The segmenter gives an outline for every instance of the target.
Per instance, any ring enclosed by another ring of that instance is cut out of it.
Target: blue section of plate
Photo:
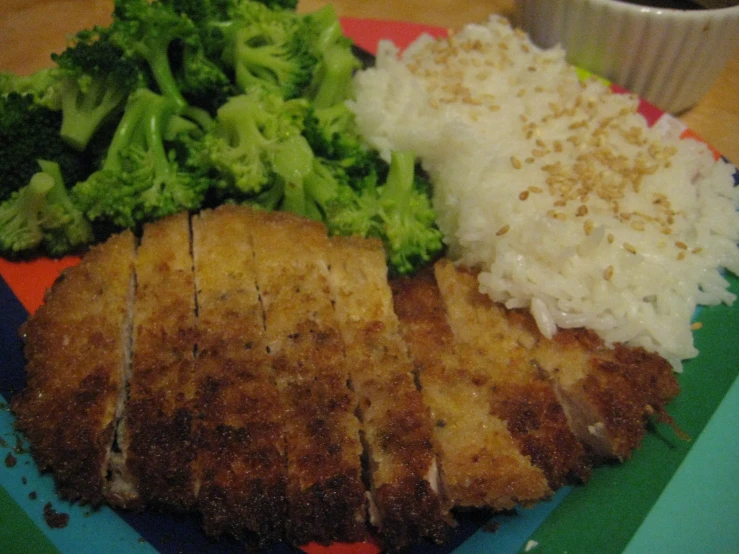
[[[23,448],[17,448],[18,439],[13,428],[13,417],[7,410],[0,411],[0,436],[8,447],[12,447],[12,455],[18,461],[10,468],[7,463],[0,471],[0,484],[20,507],[27,513],[37,528],[41,530],[60,552],[82,554],[155,554],[156,550],[113,511],[104,507],[93,512],[91,508],[84,507],[60,500],[55,493],[53,478],[49,475],[41,475],[28,452]],[[64,528],[54,529],[47,524],[44,517],[44,507],[48,502],[56,512],[70,515],[68,523]],[[9,452],[4,452],[0,449],[4,459]]]
[[[727,554],[739,552],[739,455],[739,378],[734,383],[691,450],[627,547],[623,554],[674,554],[701,554],[709,552],[715,554]]]

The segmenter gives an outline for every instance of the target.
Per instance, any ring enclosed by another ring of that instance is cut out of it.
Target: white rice
[[[680,370],[682,360],[696,356],[690,323],[697,306],[734,302],[721,268],[739,274],[739,188],[733,186],[733,165],[715,160],[710,149],[697,140],[679,138],[671,121],[650,129],[637,110],[637,98],[613,93],[598,79],[580,80],[560,49],[540,50],[502,18],[494,17],[485,25],[469,25],[446,41],[423,36],[401,54],[390,42],[381,42],[375,67],[360,72],[355,79],[356,98],[352,105],[364,136],[387,156],[390,150],[411,149],[419,155],[434,184],[434,203],[450,256],[462,264],[481,268],[480,289],[509,308],[530,308],[543,334],[549,337],[559,328],[586,326],[598,332],[607,343],[622,342],[656,351]]]

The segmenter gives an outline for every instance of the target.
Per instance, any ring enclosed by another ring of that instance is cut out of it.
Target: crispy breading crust
[[[208,535],[230,534],[257,548],[285,539],[294,544],[365,540],[369,523],[377,527],[383,547],[395,551],[423,539],[443,541],[451,523],[450,506],[487,506],[498,510],[535,501],[571,479],[587,479],[591,457],[625,459],[639,445],[651,415],[668,419],[664,407],[680,390],[668,362],[643,350],[616,345],[609,349],[591,330],[560,330],[551,341],[541,337],[530,314],[496,305],[477,291],[476,275],[444,261],[417,276],[388,283],[384,252],[379,240],[327,237],[324,226],[289,214],[260,212],[244,207],[224,206],[193,216],[189,230],[185,214],[149,225],[137,254],[135,237],[127,231],[96,247],[54,285],[44,306],[24,325],[29,386],[14,397],[11,406],[42,470],[53,471],[61,496],[98,505],[105,500],[127,506],[155,505],[200,512]]]
[[[198,331],[196,370],[197,394],[194,401],[195,427],[198,504],[206,531],[213,536],[228,533],[246,542],[264,545],[284,538],[287,513],[285,439],[283,428],[284,406],[274,382],[264,342],[263,316],[256,285],[256,271],[253,251],[249,239],[248,212],[232,206],[224,206],[216,210],[202,212],[192,220],[193,250],[197,293]]]
[[[536,335],[531,335],[526,327],[517,325],[511,321],[510,312],[478,291],[476,274],[455,267],[449,260],[440,260],[435,266],[435,272],[453,332],[459,341],[468,345],[473,362],[490,381],[491,389],[489,398],[491,412],[507,422],[508,428],[522,450],[546,475],[552,490],[572,481],[586,480],[589,476],[591,465],[588,453],[570,428],[564,411],[558,399],[552,382],[544,372],[539,371],[533,361],[530,346],[536,342]]]
[[[196,342],[195,317],[195,291],[190,244],[190,226],[188,214],[182,213],[145,226],[143,236],[136,257],[136,288],[133,322],[132,356],[125,416],[125,456],[127,468],[137,488],[141,504],[160,505],[186,511],[195,503],[195,485],[191,467],[196,453],[192,435],[193,415],[190,404],[195,393],[194,380],[194,351]]]
[[[361,470],[362,447],[359,436],[359,423],[355,415],[357,400],[347,385],[348,375],[343,345],[328,290],[328,271],[326,258],[329,245],[326,229],[322,225],[287,213],[254,211],[249,220],[257,267],[257,282],[265,315],[265,334],[273,365],[276,383],[285,406],[285,429],[287,444],[288,539],[296,545],[308,542],[359,541],[366,538],[364,492]]]
[[[644,437],[649,417],[665,415],[665,405],[679,393],[679,385],[670,365],[663,358],[639,348],[628,348],[618,343],[609,349],[593,331],[583,329],[559,330],[550,342],[540,338],[535,349],[536,363],[550,373],[557,382],[557,390],[568,413],[572,425],[582,440],[590,445],[596,454],[605,458],[628,459]]]
[[[491,409],[491,390],[495,385],[480,371],[470,371],[469,362],[459,351],[448,323],[443,302],[430,267],[411,278],[397,278],[391,281],[395,309],[406,342],[416,367],[424,401],[430,407],[435,423],[434,435],[436,450],[440,458],[444,490],[449,502],[456,506],[486,506],[498,509],[512,509],[518,503],[529,504],[551,495],[544,472],[533,465],[526,448],[520,449],[499,410]],[[509,410],[520,419],[529,411]],[[526,402],[527,390],[523,390],[522,402]]]
[[[123,383],[129,338],[128,318],[133,289],[133,262],[135,239],[131,232],[124,232],[93,248],[78,265],[66,270],[47,295],[45,302],[20,330],[25,340],[28,387],[13,397],[12,408],[16,416],[16,426],[30,440],[32,453],[40,469],[53,471],[59,493],[62,497],[96,505],[103,503],[107,462],[114,435],[116,405]]]
[[[363,426],[363,437],[368,460],[368,476],[371,486],[371,522],[378,526],[384,544],[391,548],[401,548],[424,537],[437,541],[444,541],[451,518],[442,504],[438,486],[438,470],[433,446],[431,414],[415,384],[412,364],[398,330],[398,322],[393,309],[391,292],[387,282],[387,269],[383,247],[378,241],[355,238],[333,237],[330,254],[332,293],[351,365],[351,383],[360,398],[360,410]]]

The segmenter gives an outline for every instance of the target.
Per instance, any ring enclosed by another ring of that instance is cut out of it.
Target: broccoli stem
[[[133,138],[137,132],[143,116],[148,106],[147,102],[143,101],[143,97],[146,93],[142,90],[130,99],[125,111],[108,148],[107,154],[102,169],[117,172],[121,170],[121,153],[127,146],[131,144]]]
[[[118,89],[113,89],[98,81],[93,81],[90,90],[83,92],[71,80],[67,80],[62,87],[61,102],[61,108],[63,114],[60,135],[66,143],[79,151],[83,151],[93,135],[104,121],[125,99],[126,91]]]
[[[0,243],[0,250],[14,254],[34,249],[41,243],[43,236],[39,216],[47,195],[54,186],[54,178],[45,173],[37,173],[30,179],[29,184],[18,191],[0,206],[0,228],[2,232]]]
[[[184,110],[188,105],[188,103],[181,93],[180,89],[171,67],[168,52],[169,40],[159,42],[147,43],[142,54],[147,61],[161,94],[173,101],[179,111]]]
[[[352,52],[340,45],[329,46],[324,54],[323,61],[314,84],[311,96],[315,109],[323,109],[331,107],[344,101],[350,96],[353,73],[357,66],[357,61]]]
[[[395,214],[404,208],[408,204],[412,190],[415,172],[415,153],[412,151],[398,151],[393,153],[386,180],[384,185],[382,194],[383,200],[393,205]]]

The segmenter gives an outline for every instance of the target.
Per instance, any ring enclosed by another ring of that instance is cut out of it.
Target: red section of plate
[[[374,54],[377,50],[378,41],[385,39],[391,39],[396,46],[403,49],[424,32],[435,37],[442,37],[447,35],[447,30],[443,28],[419,24],[395,21],[364,19],[342,18],[342,26],[345,34],[353,39],[356,45]]]
[[[0,258],[0,274],[19,300],[31,315],[43,302],[44,296],[46,291],[58,277],[63,270],[78,263],[80,258],[76,256],[70,256],[55,260],[44,258],[39,258],[31,261],[13,262]]]

